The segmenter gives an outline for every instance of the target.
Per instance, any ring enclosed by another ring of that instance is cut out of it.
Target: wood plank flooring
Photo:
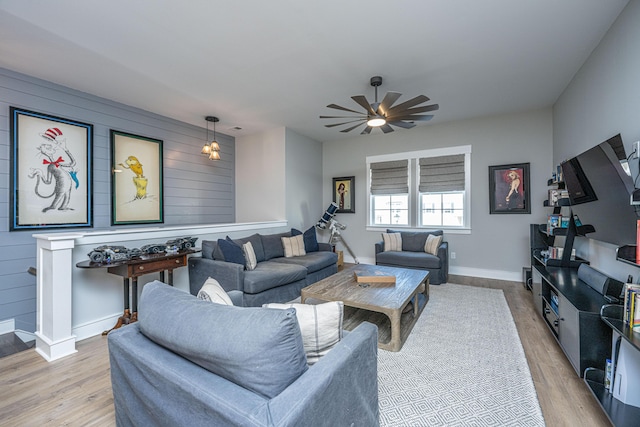
[[[46,362],[32,349],[0,359],[0,426],[115,426],[113,403],[109,373],[107,342],[106,337],[98,336],[77,343],[78,353],[51,363]],[[502,289],[512,312],[526,355],[546,423],[550,427],[598,427],[611,425],[581,379],[575,373],[573,369],[541,319],[534,311],[531,295],[519,282],[493,281],[452,275],[449,282],[476,286]]]

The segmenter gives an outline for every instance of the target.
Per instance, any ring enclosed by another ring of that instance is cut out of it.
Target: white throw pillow
[[[424,251],[427,253],[434,255],[437,255],[438,249],[443,240],[443,236],[436,236],[432,234],[429,234],[425,243]]]
[[[344,306],[342,301],[330,302],[315,305],[295,303],[280,304],[276,303],[264,304],[263,307],[280,309],[295,308],[298,322],[301,330],[304,348],[307,356],[307,363],[311,365],[315,364],[321,357],[325,355],[342,339],[343,333],[343,308]]]
[[[306,254],[304,243],[304,239],[302,234],[291,237],[283,237],[281,238],[284,250],[285,257],[290,257],[307,255]]]
[[[257,265],[257,261],[254,249],[251,242],[246,242],[246,243],[242,245],[242,248],[245,256],[246,262],[246,269],[249,270],[253,270],[255,269]]]
[[[230,298],[226,292],[219,283],[218,281],[210,277],[205,281],[202,287],[197,294],[197,298],[202,300],[209,301],[215,303],[232,306],[234,305]]]
[[[382,233],[382,237],[384,242],[384,251],[402,251],[402,238],[400,233]]]

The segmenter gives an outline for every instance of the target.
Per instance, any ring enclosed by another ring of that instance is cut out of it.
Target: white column
[[[60,234],[38,234],[33,236],[37,241],[37,302],[36,351],[49,362],[77,352],[75,346],[76,338],[72,333],[72,251],[74,247],[75,238],[82,235]]]

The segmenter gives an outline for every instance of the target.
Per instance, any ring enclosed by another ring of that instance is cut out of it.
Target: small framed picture
[[[345,177],[333,178],[333,201],[339,206],[335,213],[355,213],[355,179],[354,175],[349,177]]]
[[[11,150],[10,230],[89,227],[93,227],[92,202],[92,149],[93,125],[62,118],[13,107],[10,107],[10,128]]]
[[[529,177],[530,163],[515,164],[494,166],[489,166],[490,214],[531,214],[530,198]]]
[[[112,225],[136,224],[145,223],[163,223],[163,159],[162,140],[139,136],[117,131],[111,129],[112,183],[112,212],[111,221]]]

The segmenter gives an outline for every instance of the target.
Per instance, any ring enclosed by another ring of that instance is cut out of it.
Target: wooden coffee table
[[[390,351],[399,351],[427,303],[429,298],[429,271],[370,265],[359,264],[348,268],[315,283],[301,290],[301,302],[304,303],[309,298],[325,301],[343,301],[345,308],[345,328],[350,329],[362,321],[369,321],[378,325],[379,329],[378,347]],[[396,277],[396,284],[382,283],[358,283],[355,278],[354,273],[363,276],[383,275]],[[403,310],[411,300],[414,308],[409,312],[403,314]],[[378,316],[374,316],[378,313],[384,314],[382,323]],[[347,307],[354,307],[353,313],[347,313]]]

